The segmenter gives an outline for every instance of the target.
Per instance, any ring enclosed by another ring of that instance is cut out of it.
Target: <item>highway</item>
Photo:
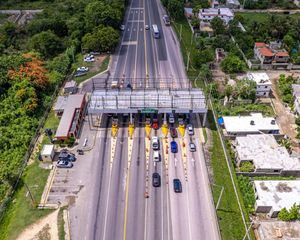
[[[164,139],[161,129],[151,132],[151,136],[158,136],[160,140],[160,146],[161,162],[153,162],[153,152],[150,141],[145,132],[145,119],[134,116],[135,131],[132,140],[128,135],[128,127],[129,119],[119,116],[119,127],[116,139],[111,138],[111,119],[106,115],[102,115],[103,126],[96,139],[92,157],[91,173],[86,180],[86,186],[70,211],[72,239],[87,240],[138,240],[142,239],[146,240],[159,239],[172,240],[219,239],[218,227],[215,214],[200,136],[200,124],[194,114],[191,121],[195,127],[195,135],[191,137],[186,133],[183,137],[174,139],[178,144],[178,153],[170,153],[169,145],[172,140],[169,133],[168,139]],[[126,87],[129,83],[135,88],[155,88],[171,87],[179,89],[189,84],[187,79],[178,41],[172,27],[163,25],[162,16],[166,13],[158,0],[131,0],[124,21],[125,28],[120,45],[112,58],[110,69],[110,81],[117,78],[122,87]],[[183,193],[175,193],[173,187],[173,178],[180,178],[182,185]],[[152,175],[156,171],[161,177],[161,187],[152,187]],[[151,29],[152,24],[157,24],[161,35],[158,40],[153,37]],[[196,143],[197,151],[192,153],[187,149],[190,141]],[[145,30],[145,25],[150,26],[149,30]]]

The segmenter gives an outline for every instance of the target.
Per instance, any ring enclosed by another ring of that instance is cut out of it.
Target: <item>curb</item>
[[[39,207],[43,208],[47,206],[46,202],[47,202],[50,191],[53,183],[55,174],[57,169],[56,164],[53,169],[51,171],[48,177],[46,185],[43,192],[39,206]]]

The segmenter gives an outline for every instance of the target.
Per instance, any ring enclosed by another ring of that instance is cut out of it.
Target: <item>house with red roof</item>
[[[256,42],[254,48],[254,52],[255,58],[257,58],[260,62],[261,65],[271,64],[274,65],[281,65],[283,66],[288,64],[289,62],[289,54],[286,50],[282,49],[273,48],[271,44],[269,45],[263,42]]]

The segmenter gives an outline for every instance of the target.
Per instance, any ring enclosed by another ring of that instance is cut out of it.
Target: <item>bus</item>
[[[156,24],[154,24],[153,26],[152,24],[152,29],[154,38],[160,38],[160,34],[158,28]]]

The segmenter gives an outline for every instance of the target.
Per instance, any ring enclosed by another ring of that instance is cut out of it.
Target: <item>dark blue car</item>
[[[171,141],[170,145],[171,143],[171,152],[173,153],[177,153],[178,149],[177,143],[175,141]]]

